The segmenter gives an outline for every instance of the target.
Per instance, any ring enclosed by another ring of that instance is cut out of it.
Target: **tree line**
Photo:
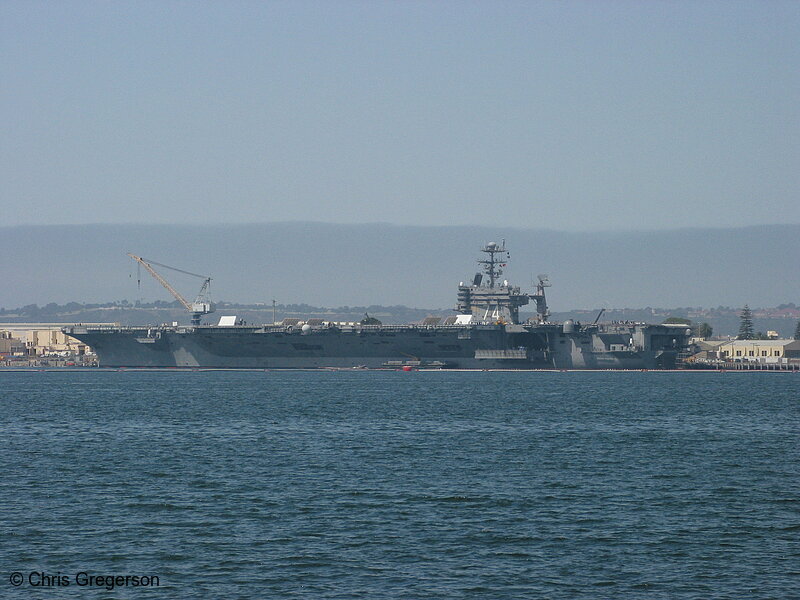
[[[747,303],[739,314],[740,320],[740,325],[736,340],[765,340],[770,338],[763,332],[755,330],[752,312]],[[713,328],[707,322],[699,323],[694,323],[691,319],[680,317],[669,317],[662,322],[666,324],[684,324],[691,328],[694,336],[705,339],[710,338],[713,334]],[[800,321],[797,322],[793,338],[800,341]]]

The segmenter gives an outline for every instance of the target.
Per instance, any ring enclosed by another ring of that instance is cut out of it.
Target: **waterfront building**
[[[770,339],[768,340],[732,340],[721,343],[713,350],[708,350],[708,357],[722,360],[742,362],[782,363],[794,360],[800,360],[800,340],[784,339]]]
[[[0,357],[21,356],[33,357],[50,356],[82,356],[92,351],[85,343],[65,334],[61,329],[66,325],[62,323],[0,323]],[[118,323],[94,323],[93,326],[118,326]]]

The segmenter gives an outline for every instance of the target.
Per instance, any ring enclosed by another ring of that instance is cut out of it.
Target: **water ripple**
[[[0,421],[0,496],[3,502],[1,559],[8,572],[148,573],[160,575],[163,598],[402,598],[800,598],[800,443],[800,379],[768,373],[736,377],[646,373],[531,373],[99,372],[0,373],[4,391]],[[86,597],[75,585],[47,591],[58,597]],[[119,597],[139,597],[143,590],[119,590]]]

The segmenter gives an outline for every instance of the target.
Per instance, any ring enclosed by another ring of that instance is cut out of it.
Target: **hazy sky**
[[[298,220],[416,224],[476,224],[573,230],[662,228],[800,222],[800,2],[501,2],[332,2],[42,2],[0,1],[0,124],[0,225],[88,223],[232,223]]]

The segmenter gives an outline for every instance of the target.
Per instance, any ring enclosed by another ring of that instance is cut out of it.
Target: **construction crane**
[[[211,277],[197,274],[139,257],[131,253],[126,254],[143,267],[165,288],[192,314],[191,321],[192,325],[199,326],[202,315],[215,312],[215,307],[210,297],[210,287]],[[188,275],[200,278],[204,280],[201,288],[194,302],[190,303],[161,276],[151,265],[154,265]]]

